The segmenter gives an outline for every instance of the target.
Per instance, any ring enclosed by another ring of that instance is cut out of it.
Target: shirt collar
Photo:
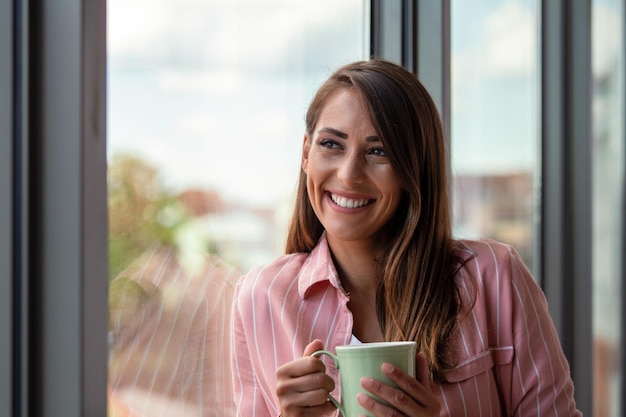
[[[302,268],[298,277],[298,290],[301,297],[305,299],[310,289],[317,284],[323,282],[328,282],[334,287],[343,293],[339,277],[333,262],[327,240],[326,232],[323,232],[317,244],[310,253]]]

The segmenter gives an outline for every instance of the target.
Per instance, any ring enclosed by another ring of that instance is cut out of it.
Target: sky
[[[265,206],[290,198],[298,171],[304,128],[303,120],[307,105],[319,84],[336,66],[365,57],[364,1],[226,1],[188,0],[180,1],[110,0],[109,9],[109,153],[130,152],[141,156],[161,169],[166,182],[175,189],[195,186],[216,188],[229,199]]]
[[[176,189],[203,187],[219,190],[227,200],[268,207],[290,200],[298,173],[306,107],[319,84],[339,65],[367,57],[367,0],[122,0],[108,0],[108,122],[109,154],[133,152],[158,167],[167,186]],[[454,173],[488,174],[535,169],[538,161],[538,129],[539,81],[537,72],[538,10],[537,0],[503,0],[452,1],[452,156]],[[593,18],[605,25],[617,20],[599,6]],[[604,44],[614,42],[610,35],[601,39]],[[595,65],[605,65],[599,56]]]

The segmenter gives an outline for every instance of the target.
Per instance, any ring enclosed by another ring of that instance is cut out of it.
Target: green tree
[[[114,155],[109,162],[108,195],[109,207],[109,275],[110,280],[117,276],[123,271],[151,245],[174,245],[177,231],[189,218],[184,207],[164,185],[157,169],[138,157],[127,155]]]

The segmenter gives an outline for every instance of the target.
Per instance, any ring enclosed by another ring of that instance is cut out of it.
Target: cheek
[[[402,182],[397,174],[393,170],[393,169],[389,167],[385,172],[381,172],[378,176],[381,180],[382,185],[385,189],[387,194],[392,195],[394,200],[400,201],[401,197],[404,192],[404,188]]]
[[[323,182],[324,182],[328,175],[328,168],[324,161],[320,161],[314,158],[310,158],[307,162],[306,167],[307,181],[307,185],[311,192],[316,191],[311,187],[320,187]]]
[[[316,193],[317,195],[318,191],[315,186],[315,182],[313,178],[309,175],[307,175],[306,180],[306,189],[310,202],[313,207],[315,207]]]
[[[405,191],[398,181],[393,185],[395,185],[391,191],[389,192],[391,192],[393,196],[393,200],[392,204],[393,208],[392,210],[395,214],[398,211],[402,202]]]

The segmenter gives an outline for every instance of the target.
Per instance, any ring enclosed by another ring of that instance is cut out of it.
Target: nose
[[[337,171],[337,175],[339,180],[348,185],[353,184],[360,184],[364,181],[365,175],[365,164],[367,163],[363,157],[354,151],[345,155],[340,161]]]

